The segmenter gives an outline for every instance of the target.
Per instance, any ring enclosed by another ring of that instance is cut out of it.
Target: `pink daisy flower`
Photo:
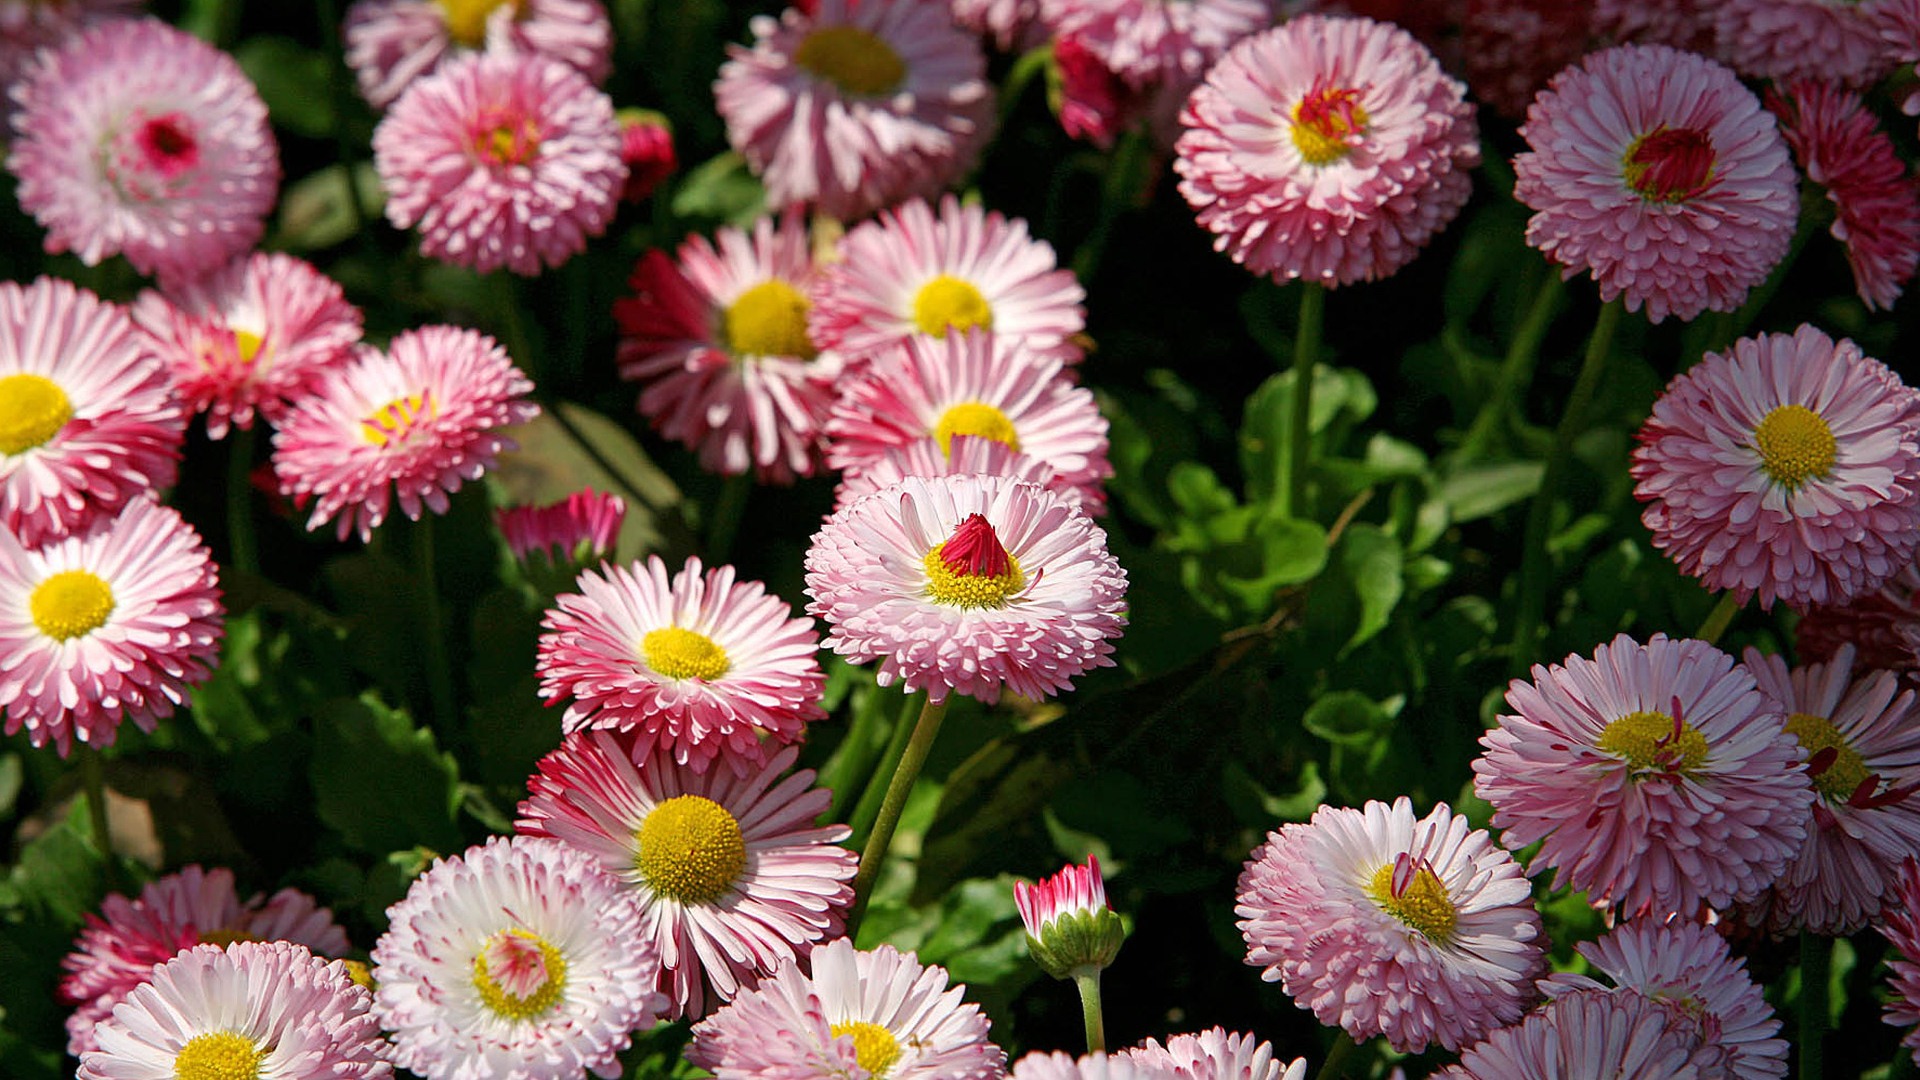
[[[1644,646],[1623,634],[1598,648],[1592,659],[1574,655],[1552,668],[1534,664],[1531,682],[1515,679],[1505,697],[1514,711],[1480,739],[1487,751],[1473,763],[1476,793],[1495,807],[1492,823],[1512,851],[1543,841],[1529,869],[1557,868],[1556,885],[1585,891],[1596,906],[1620,908],[1626,917],[1694,914],[1704,904],[1716,907],[1755,896],[1786,869],[1806,836],[1813,792],[1802,766],[1806,756],[1787,732],[1781,706],[1759,691],[1750,673],[1707,642],[1655,636]]]
[[[951,15],[955,24],[968,30],[990,37],[1001,51],[1022,53],[1044,44],[1049,36],[1049,29],[1040,18],[1041,0],[950,0]]]
[[[57,46],[86,27],[105,19],[134,16],[143,0],[70,0],[60,3],[47,3],[42,0],[0,0],[0,88],[10,85],[24,74],[38,49]],[[0,94],[0,111],[11,108],[4,94]]]
[[[1092,1053],[1077,1059],[1063,1052],[1032,1051],[1015,1063],[1009,1076],[1012,1080],[1184,1080],[1174,1070],[1170,1063],[1154,1055],[1122,1053],[1110,1056],[1104,1053]],[[1291,1075],[1284,1080],[1296,1080]]]
[[[1909,858],[1903,867],[1894,899],[1886,907],[1886,922],[1881,931],[1900,954],[1889,958],[1891,996],[1886,1003],[1882,1019],[1889,1025],[1910,1028],[1901,1044],[1912,1050],[1915,1063],[1920,1064],[1920,1017],[1920,864]]]
[[[721,760],[739,777],[765,762],[770,749],[800,740],[807,722],[823,719],[824,678],[816,658],[818,639],[808,618],[793,618],[787,604],[755,581],[737,582],[732,565],[705,570],[695,557],[669,579],[667,565],[653,555],[643,567],[608,566],[583,572],[576,581],[581,592],[560,595],[543,620],[537,655],[542,697],[550,704],[571,698],[562,725],[569,732],[598,728],[635,732],[637,755],[658,747],[697,773]]]
[[[911,196],[937,194],[967,170],[988,139],[994,120],[994,100],[979,42],[952,24],[946,5],[915,0],[819,0],[806,11],[790,7],[777,19],[757,15],[750,24],[756,42],[752,48],[733,46],[714,86],[715,100],[732,144],[766,185],[769,205],[807,204],[829,217],[852,220]]]
[[[1875,24],[1888,56],[1895,65],[1910,67],[1920,60],[1920,0],[1892,0],[1875,8]],[[1920,114],[1920,89],[1908,88],[1901,103],[1902,111],[1909,115]]]
[[[1508,118],[1523,118],[1538,91],[1558,72],[1577,61],[1587,52],[1594,20],[1591,3],[1567,3],[1562,0],[1467,0],[1461,31],[1464,77],[1474,96]]]
[[[419,228],[422,254],[486,274],[503,267],[528,277],[567,261],[610,224],[628,173],[621,157],[622,137],[610,99],[568,64],[537,55],[484,54],[453,59],[409,88],[378,125],[373,138],[375,164],[387,194],[386,216],[397,228]]]
[[[191,413],[205,413],[208,436],[223,439],[229,427],[252,428],[256,412],[269,423],[278,423],[292,401],[314,393],[325,371],[344,362],[361,335],[362,313],[347,301],[340,286],[305,261],[283,254],[256,253],[239,258],[210,274],[170,286],[164,293],[147,290],[136,300],[131,313],[169,369],[176,392]]]
[[[1341,1027],[1359,1042],[1382,1034],[1396,1051],[1417,1052],[1434,1042],[1453,1050],[1519,1017],[1533,998],[1532,980],[1545,968],[1539,940],[1541,925],[1526,878],[1511,856],[1443,804],[1416,822],[1410,800],[1403,796],[1390,805],[1371,800],[1360,810],[1321,806],[1309,823],[1283,826],[1256,849],[1240,876],[1235,909],[1249,950],[1247,960],[1325,1024]]]
[[[991,330],[1003,341],[1017,341],[1034,352],[1078,363],[1082,351],[1071,339],[1084,329],[1084,291],[1070,270],[1059,269],[1052,246],[1029,236],[1025,222],[960,202],[950,195],[943,197],[937,217],[926,201],[914,199],[851,229],[840,241],[838,260],[828,266],[815,294],[817,312],[809,327],[817,344],[856,357],[870,357],[920,334],[941,338],[950,331]]]
[[[161,365],[124,310],[62,280],[43,277],[26,286],[0,281],[0,525],[31,547],[85,526],[92,518],[111,515],[132,498],[173,485],[186,420]]]
[[[1803,324],[1793,335],[1765,334],[1736,341],[1727,353],[1711,353],[1670,383],[1639,433],[1632,469],[1654,544],[1711,590],[1730,590],[1742,602],[1757,593],[1764,607],[1781,598],[1796,609],[1845,601],[1876,588],[1912,561],[1920,538],[1920,397],[1883,364],[1863,355],[1858,347]]]
[[[1920,565],[1909,564],[1876,590],[1863,593],[1843,604],[1811,607],[1794,626],[1794,654],[1806,660],[1831,660],[1843,646],[1857,648],[1857,660],[1864,669],[1887,669],[1906,678],[1920,677]]]
[[[370,1010],[370,993],[353,981],[342,962],[323,960],[296,943],[240,941],[226,947],[199,944],[152,968],[151,979],[133,990],[96,1031],[97,1048],[85,1053],[77,1072],[78,1080],[201,1080],[205,1078],[271,1077],[275,1080],[375,1080],[393,1075],[385,1042]]]
[[[357,0],[348,11],[343,30],[347,64],[354,70],[361,92],[377,110],[391,105],[416,80],[439,69],[447,59],[475,51],[540,55],[568,64],[596,84],[604,80],[611,67],[612,34],[608,14],[600,0]]]
[[[1652,45],[1605,49],[1555,77],[1530,108],[1521,132],[1531,148],[1515,157],[1516,197],[1535,211],[1527,227],[1527,241],[1563,268],[1564,278],[1590,270],[1605,301],[1623,296],[1627,311],[1642,310],[1657,324],[1670,314],[1687,321],[1706,310],[1733,311],[1781,259],[1790,244],[1798,209],[1797,180],[1786,145],[1759,101],[1728,69],[1695,54]]]
[[[627,108],[616,111],[622,138],[620,155],[629,172],[620,194],[622,202],[636,204],[645,201],[662,182],[676,171],[678,165],[670,122],[664,115],[650,110]]]
[[[394,498],[408,518],[418,521],[423,505],[437,514],[446,512],[449,495],[493,466],[498,453],[518,445],[498,430],[536,417],[539,407],[525,399],[533,387],[494,340],[475,331],[447,326],[427,326],[395,337],[384,352],[363,346],[347,366],[329,371],[315,395],[295,404],[274,436],[273,466],[283,494],[316,503],[306,526],[311,530],[334,519],[340,539],[357,530],[363,542],[383,522]]]
[[[841,934],[858,860],[840,843],[850,832],[844,825],[814,826],[832,798],[809,769],[788,773],[799,751],[782,749],[763,765],[745,772],[722,768],[696,773],[659,748],[647,753],[629,736],[595,731],[571,733],[529,780],[529,798],[520,804],[517,828],[524,834],[551,836],[587,853],[625,886],[641,905],[641,934],[662,959],[658,979],[670,1015],[697,1018],[794,958],[801,946]]]
[[[837,353],[817,351],[809,335],[814,267],[810,241],[800,215],[788,214],[779,219],[761,218],[749,233],[726,226],[716,233],[716,244],[694,235],[679,247],[677,264],[660,251],[648,251],[636,265],[628,285],[638,294],[613,304],[621,336],[616,356],[621,377],[643,384],[637,407],[660,435],[696,450],[704,468],[727,476],[752,471],[764,482],[783,483],[815,473],[820,465],[819,432],[834,399],[834,383],[843,368]]]
[[[554,504],[496,509],[495,522],[515,559],[528,564],[537,553],[547,558],[553,565],[582,564],[603,559],[612,553],[626,513],[626,502],[617,495],[583,489]]]
[[[204,682],[218,656],[224,621],[215,567],[198,534],[172,509],[138,498],[113,517],[100,517],[85,531],[35,549],[22,544],[13,532],[0,529],[0,700],[8,736],[24,729],[34,747],[52,742],[64,758],[74,737],[95,748],[111,745],[123,720],[149,732],[186,700],[189,688]]]
[[[1237,42],[1272,25],[1277,15],[1275,0],[1196,0],[1190,3],[1164,3],[1153,0],[1040,0],[1041,17],[1057,36],[1073,38],[1128,84],[1140,89],[1160,81],[1196,80]]]
[[[1056,35],[1052,42],[1052,72],[1057,74],[1059,85],[1058,102],[1052,103],[1063,129],[1070,137],[1087,141],[1104,150],[1111,148],[1118,135],[1133,124],[1145,110],[1148,92],[1132,88],[1106,67],[1099,57],[1072,36]]]
[[[1893,66],[1879,37],[1879,14],[1897,0],[1722,0],[1708,6],[1720,58],[1744,76],[1771,79],[1831,79],[1850,87],[1864,87],[1880,80]]]
[[[712,1071],[718,1080],[775,1080],[780,1077],[815,1076],[884,1077],[888,1080],[997,1080],[1004,1075],[1004,1052],[988,1038],[988,1021],[977,1005],[962,1002],[964,986],[949,987],[947,969],[920,964],[914,956],[884,944],[871,951],[856,951],[849,940],[841,938],[814,947],[804,964],[790,962],[696,1026],[686,1056],[690,1062]]]
[[[89,266],[120,253],[140,272],[189,277],[214,268],[256,245],[276,196],[280,167],[265,105],[234,59],[182,30],[147,18],[102,21],[40,56],[13,90],[15,139],[6,166],[18,179],[20,205],[48,230],[44,246],[49,253],[72,251]]]
[[[1107,425],[1090,390],[1073,384],[1059,359],[1036,355],[1025,346],[986,331],[950,332],[942,339],[914,338],[877,360],[845,385],[825,428],[828,465],[858,477],[889,452],[931,437],[951,456],[951,440],[958,434],[990,439],[1044,463],[1055,472],[1055,489],[1095,514],[1105,508],[1101,483],[1113,473],[1107,457]]]
[[[1035,700],[1069,688],[1072,679],[1094,668],[1112,665],[1110,643],[1124,628],[1126,575],[1106,549],[1104,533],[1071,501],[1034,485],[998,477],[911,478],[863,498],[829,518],[814,537],[805,561],[809,610],[831,626],[823,644],[855,662],[880,660],[877,679],[883,687],[899,680],[909,692],[924,690],[935,704],[952,692],[993,704],[1003,689]]]
[[[654,1024],[664,1000],[654,991],[661,959],[642,932],[638,905],[585,853],[548,838],[496,836],[458,856],[436,861],[387,912],[390,926],[373,949],[374,1015],[391,1036],[393,1064],[431,1080],[486,1080],[539,1077],[545,1080],[619,1076],[618,1054],[630,1046],[632,1032]]]
[[[835,510],[843,509],[867,494],[894,485],[908,476],[995,475],[1033,483],[1058,490],[1057,476],[1052,467],[993,438],[956,433],[944,447],[939,439],[931,436],[889,449],[860,472],[844,474],[835,491]]]
[[[1461,83],[1444,75],[1432,53],[1399,27],[1366,19],[1305,15],[1243,41],[1215,66],[1185,104],[1174,166],[1183,193],[1216,246],[1254,273],[1338,285],[1386,277],[1408,263],[1465,205],[1471,190],[1470,169],[1479,162],[1477,124]]]
[[[1183,1034],[1170,1037],[1164,1046],[1150,1038],[1141,1047],[1123,1052],[1126,1056],[1138,1061],[1158,1061],[1171,1066],[1178,1080],[1305,1080],[1307,1065],[1305,1057],[1298,1057],[1289,1063],[1278,1060],[1270,1044],[1245,1033],[1230,1033],[1218,1026],[1195,1034]]]
[[[1463,1051],[1461,1062],[1434,1075],[1434,1080],[1716,1080],[1725,1076],[1725,1052],[1713,1044],[1703,1045],[1696,1025],[1678,1009],[1638,994],[1588,990],[1568,993],[1544,1005],[1516,1025],[1491,1032],[1485,1040]]]

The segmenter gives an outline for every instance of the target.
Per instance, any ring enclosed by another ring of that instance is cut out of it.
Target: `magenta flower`
[[[496,509],[495,522],[514,557],[525,564],[538,552],[554,564],[586,563],[605,558],[613,551],[626,511],[626,503],[617,495],[582,489],[555,503],[542,506],[524,506]]]

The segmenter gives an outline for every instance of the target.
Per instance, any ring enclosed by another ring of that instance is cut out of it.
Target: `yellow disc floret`
[[[968,281],[942,273],[929,281],[916,292],[913,307],[914,321],[921,333],[942,337],[950,327],[963,333],[975,328],[988,329],[993,328],[993,311],[991,305],[979,289]]]
[[[897,1062],[901,1053],[900,1045],[891,1032],[879,1025],[864,1021],[851,1021],[831,1024],[829,1028],[830,1035],[834,1037],[850,1036],[853,1040],[858,1065],[865,1070],[876,1080],[884,1080],[892,1066]]]
[[[1753,446],[1761,458],[1762,467],[1773,480],[1790,489],[1797,489],[1809,480],[1828,476],[1836,462],[1838,445],[1831,428],[1819,414],[1800,404],[1786,404],[1774,408],[1756,426],[1753,436]]]
[[[726,309],[723,316],[724,332],[729,350],[738,355],[763,356],[789,356],[812,359],[817,352],[807,334],[808,301],[796,287],[781,279],[771,279],[746,290]]]
[[[1609,723],[1595,744],[1600,750],[1617,755],[1627,761],[1636,771],[1690,772],[1704,762],[1709,748],[1705,737],[1689,724],[1677,723],[1673,717],[1661,712],[1642,711],[1628,714]]]
[[[60,385],[43,376],[23,373],[0,377],[0,452],[12,455],[43,445],[52,439],[73,416],[72,404]]]
[[[943,556],[947,543],[943,542],[930,550],[923,559],[928,580],[927,589],[929,598],[939,603],[962,608],[996,608],[1005,606],[1009,598],[1019,594],[1025,587],[1025,577],[1017,560],[1009,555],[1005,572],[987,575],[956,572]]]
[[[641,649],[648,667],[658,674],[673,679],[695,678],[705,681],[717,680],[726,674],[730,667],[730,661],[724,649],[710,638],[693,631],[671,626],[649,631],[642,640]]]
[[[176,1055],[173,1065],[174,1080],[258,1080],[266,1049],[257,1046],[252,1039],[233,1031],[220,1031],[197,1035],[187,1041]]]
[[[439,0],[449,37],[459,45],[469,48],[480,48],[486,44],[486,28],[489,18],[496,9],[511,4],[517,13],[519,9],[518,0]]]
[[[1291,109],[1291,139],[1304,161],[1312,166],[1326,166],[1344,158],[1351,152],[1351,140],[1356,135],[1364,133],[1370,118],[1359,102],[1359,91],[1324,85],[1311,91]]]
[[[955,404],[943,412],[932,433],[939,443],[944,454],[951,456],[951,439],[958,434],[990,439],[1003,444],[1016,451],[1020,450],[1021,444],[1013,422],[1006,414],[995,406],[975,401]]]
[[[557,948],[532,932],[516,928],[502,931],[491,937],[475,956],[473,963],[474,986],[484,1004],[494,1013],[511,1020],[521,1020],[545,1014],[558,1002],[566,983],[567,962]]]
[[[1825,750],[1834,750],[1833,761],[1811,778],[1815,787],[1829,801],[1846,802],[1870,775],[1864,760],[1827,718],[1804,713],[1793,713],[1787,718],[1786,731],[1795,737],[1811,758]]]
[[[395,399],[362,420],[362,436],[368,443],[384,447],[393,442],[403,441],[417,423],[432,418],[435,411],[427,395],[416,394]]]
[[[635,834],[638,849],[635,859],[635,868],[653,892],[686,904],[711,904],[726,896],[747,866],[747,853],[743,833],[737,820],[727,809],[709,798],[688,794],[665,800],[648,813]]]
[[[812,74],[831,83],[847,94],[872,97],[888,94],[900,86],[906,75],[906,65],[897,52],[877,35],[854,26],[840,25],[813,30],[800,44],[795,53],[795,61]]]
[[[239,363],[250,364],[259,356],[264,341],[261,335],[242,329],[233,330],[236,352]]]
[[[108,582],[85,570],[70,570],[50,575],[35,588],[29,599],[29,610],[36,626],[45,635],[62,642],[89,634],[106,623],[115,608],[115,600]]]
[[[1396,863],[1386,863],[1379,868],[1366,886],[1366,892],[1382,909],[1435,943],[1446,944],[1452,939],[1457,924],[1458,912],[1444,885],[1430,869],[1421,867],[1407,876],[1402,887],[1396,891]]]

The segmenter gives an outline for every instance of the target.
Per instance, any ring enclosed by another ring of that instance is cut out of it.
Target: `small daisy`
[[[1889,670],[1909,679],[1920,679],[1920,564],[1909,564],[1877,589],[1858,595],[1843,604],[1811,607],[1794,626],[1794,654],[1804,660],[1831,660],[1843,646],[1856,648],[1858,665],[1869,670]]]
[[[343,31],[347,65],[354,70],[361,92],[377,110],[391,105],[413,81],[438,69],[447,59],[473,51],[542,55],[569,64],[596,85],[604,80],[611,68],[612,32],[605,6],[598,0],[357,0],[348,11]]]
[[[261,1076],[281,1080],[375,1080],[393,1075],[380,1029],[371,1014],[369,991],[355,983],[342,962],[322,960],[297,943],[241,941],[228,946],[198,945],[152,968],[150,980],[133,990],[96,1031],[97,1048],[84,1055],[76,1075],[81,1080],[232,1080]]]
[[[814,947],[803,966],[791,961],[695,1027],[687,1060],[714,1073],[718,1080],[774,1080],[778,1077],[813,1076],[883,1077],[887,1080],[997,1080],[1004,1075],[1004,1052],[988,1038],[988,1021],[977,1005],[962,1002],[964,986],[949,987],[945,968],[921,965],[913,955],[883,944],[871,951],[856,951],[849,940],[842,938]]]
[[[1278,1060],[1270,1044],[1245,1033],[1230,1033],[1219,1026],[1194,1034],[1183,1034],[1170,1037],[1164,1046],[1150,1038],[1141,1047],[1125,1051],[1125,1055],[1136,1060],[1157,1060],[1173,1066],[1177,1080],[1305,1080],[1307,1065],[1305,1057],[1296,1058],[1290,1063]]]
[[[583,489],[554,504],[496,509],[495,522],[516,560],[527,563],[538,553],[556,565],[581,564],[602,560],[612,552],[626,514],[626,502],[617,495]]]
[[[1272,25],[1278,13],[1275,0],[1194,0],[1188,3],[1165,3],[1158,0],[1040,0],[1041,17],[1057,36],[1073,38],[1129,85],[1141,89],[1161,82],[1197,79],[1237,42]]]
[[[367,541],[395,499],[408,518],[418,521],[423,505],[437,514],[447,511],[449,495],[493,466],[496,455],[517,445],[498,430],[534,418],[540,409],[527,398],[533,387],[494,340],[475,331],[447,326],[428,326],[396,336],[384,352],[363,346],[351,363],[330,371],[315,395],[295,404],[274,436],[273,466],[283,494],[314,501],[309,530],[334,519],[340,539],[355,531]]]
[[[1156,1055],[1131,1053],[1110,1055],[1096,1052],[1077,1058],[1060,1051],[1051,1052],[1033,1051],[1015,1063],[1008,1076],[1013,1080],[1188,1080],[1175,1071],[1170,1062]],[[1283,1080],[1297,1080],[1290,1075]]]
[[[749,773],[720,768],[697,774],[661,750],[645,753],[631,737],[598,731],[570,734],[529,779],[529,798],[520,804],[519,832],[556,838],[589,854],[639,900],[642,935],[662,959],[658,988],[667,995],[669,1015],[698,1018],[795,957],[798,948],[841,933],[858,860],[839,843],[851,833],[844,825],[817,827],[812,823],[828,810],[831,792],[813,786],[815,772],[803,769],[787,775],[799,751],[789,747]]]
[[[934,704],[953,692],[992,704],[1004,689],[1027,698],[1049,697],[1090,669],[1112,665],[1110,639],[1121,635],[1124,624],[1126,574],[1107,551],[1104,533],[1071,501],[1028,483],[996,476],[912,477],[863,498],[829,518],[814,537],[805,561],[809,611],[831,626],[823,644],[855,662],[880,660],[877,680],[884,686],[900,680],[907,691],[925,690]]]
[[[1807,834],[1813,791],[1804,769],[1805,754],[1786,730],[1781,706],[1759,691],[1751,674],[1707,642],[1654,636],[1644,646],[1623,634],[1598,647],[1593,658],[1570,655],[1560,666],[1533,665],[1531,682],[1514,679],[1505,698],[1514,711],[1480,739],[1486,750],[1473,764],[1476,793],[1495,807],[1492,823],[1512,851],[1543,841],[1529,872],[1557,867],[1556,886],[1586,891],[1594,905],[1619,909],[1626,917],[1692,915],[1704,904],[1716,907],[1756,896],[1790,864]]]
[[[281,170],[264,103],[235,60],[199,39],[151,18],[102,21],[41,55],[13,90],[15,139],[6,165],[18,179],[19,204],[49,231],[44,244],[49,253],[72,251],[89,266],[120,253],[141,273],[188,277],[213,269],[257,244],[276,196]]]
[[[992,437],[955,433],[947,443],[931,435],[885,451],[858,473],[844,473],[835,490],[835,510],[843,509],[870,492],[892,486],[907,476],[992,475],[1030,482],[1047,488],[1060,489],[1053,467]]]
[[[1885,1006],[1882,1020],[1889,1025],[1910,1028],[1901,1044],[1912,1050],[1914,1063],[1920,1064],[1920,1017],[1920,864],[1909,858],[1903,867],[1893,901],[1888,904],[1882,932],[1900,954],[1888,958],[1890,995]]]
[[[622,138],[620,155],[629,172],[620,194],[622,202],[636,204],[645,201],[664,180],[673,174],[678,165],[671,124],[664,115],[650,110],[627,108],[616,111]]]
[[[1856,345],[1803,324],[1793,335],[1765,334],[1736,341],[1726,353],[1711,353],[1670,383],[1639,433],[1632,469],[1654,544],[1711,590],[1729,590],[1742,602],[1757,593],[1764,607],[1780,598],[1796,609],[1843,602],[1876,588],[1913,560],[1920,537],[1920,398],[1885,365],[1864,355]]]
[[[62,280],[43,277],[26,286],[0,281],[0,525],[31,547],[84,527],[92,518],[111,515],[131,499],[174,485],[186,420],[161,364],[124,310]]]
[[[978,40],[953,25],[946,5],[915,0],[819,0],[802,8],[790,7],[777,18],[756,15],[750,24],[756,43],[750,48],[732,46],[713,91],[731,143],[766,185],[769,205],[806,204],[831,217],[849,221],[914,195],[930,196],[944,189],[969,168],[991,133],[995,103]]]
[[[386,216],[398,229],[419,227],[422,254],[486,274],[503,267],[528,277],[567,261],[610,224],[628,173],[621,157],[622,135],[610,100],[573,67],[539,55],[484,54],[453,59],[409,88],[377,127],[373,140],[375,164],[387,194]]]
[[[374,1014],[393,1040],[393,1064],[431,1080],[486,1080],[537,1077],[554,1080],[618,1076],[618,1054],[630,1046],[632,1032],[654,1024],[663,1001],[654,991],[660,958],[642,931],[638,905],[585,853],[548,838],[496,836],[458,856],[436,861],[387,912],[390,927],[373,949]]]
[[[1514,1026],[1495,1030],[1483,1041],[1463,1051],[1460,1063],[1435,1074],[1433,1080],[1719,1080],[1726,1076],[1724,1052],[1714,1045],[1703,1045],[1696,1025],[1680,1010],[1636,993],[1587,990],[1568,993],[1546,1004]]]
[[[719,759],[741,777],[765,761],[772,748],[799,740],[808,722],[826,717],[819,705],[824,686],[811,619],[793,618],[789,606],[758,582],[737,580],[732,565],[705,570],[695,557],[669,579],[667,565],[655,555],[642,567],[608,566],[580,574],[577,592],[560,596],[543,621],[537,655],[542,697],[550,704],[571,698],[562,726],[569,732],[598,728],[635,732],[639,755],[659,746],[681,764],[703,773]]]
[[[143,291],[131,310],[135,320],[153,340],[153,347],[170,370],[174,387],[190,412],[205,413],[208,436],[223,439],[230,426],[251,429],[256,413],[269,423],[278,423],[291,401],[313,394],[326,370],[344,363],[361,336],[362,313],[347,301],[340,286],[305,261],[279,253],[253,253],[209,274],[161,291]]]
[[[175,511],[144,498],[134,500],[113,517],[100,517],[85,531],[36,549],[23,545],[14,534],[0,528],[0,658],[0,700],[8,736],[24,729],[34,747],[52,742],[64,758],[74,738],[95,748],[113,744],[120,723],[129,720],[146,732],[186,701],[188,689],[205,681],[218,657],[224,617],[214,565],[199,536]]]
[[[1707,310],[1732,312],[1787,253],[1798,212],[1798,184],[1788,149],[1769,113],[1731,71],[1703,57],[1658,45],[1617,47],[1596,53],[1558,75],[1533,103],[1521,132],[1531,148],[1515,158],[1516,197],[1535,211],[1527,226],[1527,241],[1563,268],[1564,278],[1589,270],[1607,302],[1623,295],[1626,308],[1659,323],[1669,315],[1688,321]]]
[[[1744,76],[1767,79],[1832,79],[1850,87],[1865,87],[1877,82],[1894,67],[1880,39],[1879,22],[1883,11],[1895,6],[1895,0],[1724,0],[1708,5],[1719,57]]]

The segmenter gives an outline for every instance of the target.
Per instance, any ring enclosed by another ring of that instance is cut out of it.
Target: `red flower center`
[[[1368,114],[1360,102],[1360,90],[1321,83],[1305,95],[1293,109],[1292,138],[1303,159],[1313,165],[1326,165],[1345,157],[1364,132],[1369,122]]]
[[[1627,184],[1646,199],[1659,202],[1679,202],[1698,194],[1709,182],[1717,155],[1705,131],[1691,128],[1676,129],[1661,127],[1635,140],[1623,157],[1624,174]]]
[[[1012,566],[1009,554],[998,538],[994,529],[985,516],[974,512],[961,522],[941,549],[940,558],[949,570],[956,575],[985,578],[997,578],[1007,574]]]
[[[175,112],[139,120],[135,135],[135,144],[142,157],[142,164],[148,169],[169,180],[198,165],[198,146],[189,121],[183,114]]]

